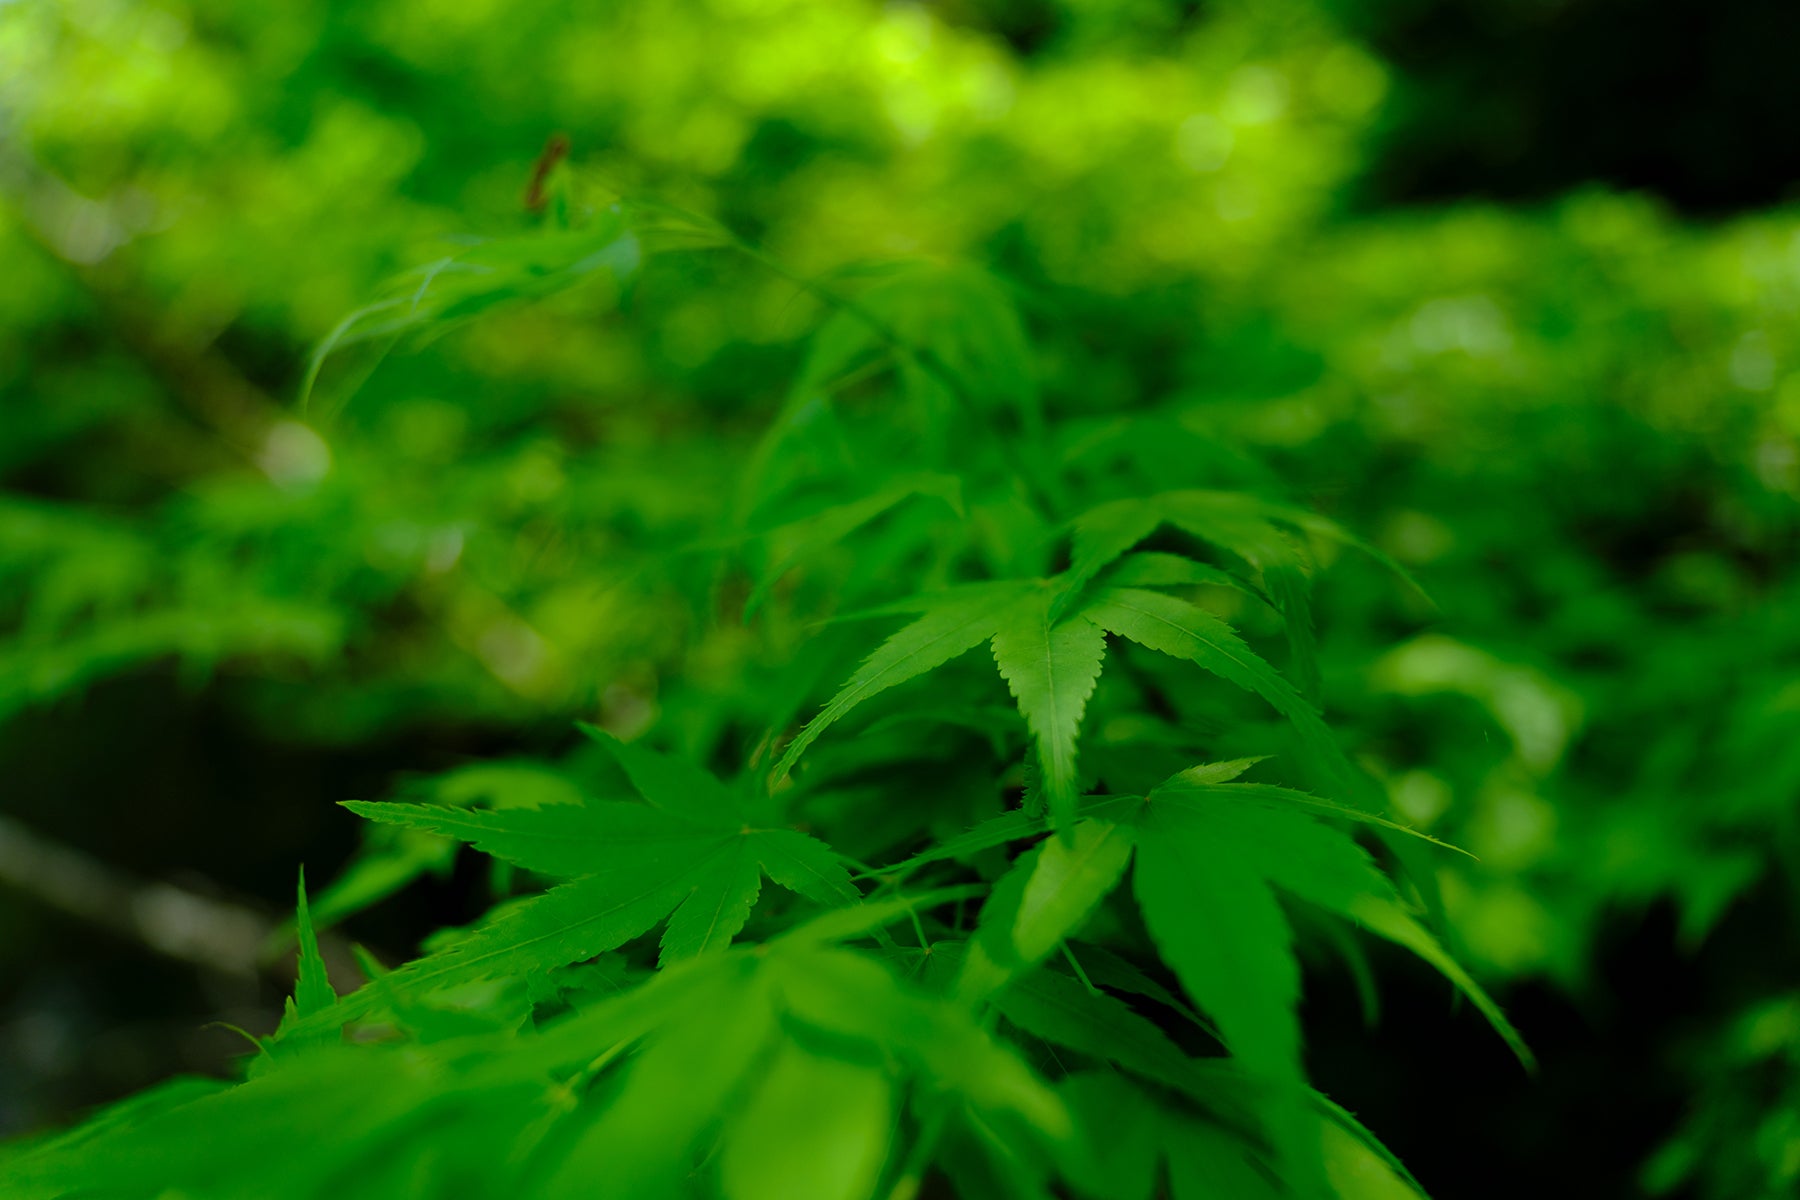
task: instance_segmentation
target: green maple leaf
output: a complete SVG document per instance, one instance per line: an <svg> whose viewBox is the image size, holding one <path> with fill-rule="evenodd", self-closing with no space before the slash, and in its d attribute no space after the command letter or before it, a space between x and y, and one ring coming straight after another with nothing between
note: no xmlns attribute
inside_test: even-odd
<svg viewBox="0 0 1800 1200"><path fill-rule="evenodd" d="M1058 828L1066 830L1073 824L1078 792L1075 743L1080 721L1100 671L1105 648L1104 633L1091 623L1072 618L1054 620L1050 613L1055 593L1051 581L1033 579L967 585L893 606L889 611L914 611L922 614L883 643L845 683L837 694L789 745L774 771L779 779L819 735L856 706L890 688L924 674L982 644L991 642L996 663L1033 735L1045 793Z"/></svg>
<svg viewBox="0 0 1800 1200"><path fill-rule="evenodd" d="M772 1200L776 1197L865 1200L874 1190L895 1133L895 1111L907 1079L917 1079L927 1094L951 1094L977 1114L1017 1116L1052 1136L1068 1136L1067 1116L1053 1094L1011 1049L987 1032L967 1009L945 998L913 989L873 956L828 944L847 933L860 935L831 914L749 953L741 950L677 967L638 989L564 1021L544 1039L560 1057L564 1047L641 1045L623 1070L619 1088L576 1135L544 1193L552 1199L594 1195L596 1187L623 1200L681 1194L699 1142L721 1124L720 1189L729 1200ZM890 919L915 902L867 904L857 915L877 922Z"/></svg>
<svg viewBox="0 0 1800 1200"><path fill-rule="evenodd" d="M1190 997L1213 1019L1223 1040L1246 1069L1283 1085L1302 1085L1298 966L1290 923L1277 898L1281 892L1345 917L1420 954L1466 993L1529 1068L1532 1059L1524 1043L1493 1002L1406 910L1378 865L1347 833L1315 820L1304 811L1272 804L1256 785L1201 783L1179 776L1147 796L1140 814L1134 887L1150 936ZM1291 1122L1272 1123L1271 1134L1293 1154L1305 1155Z"/></svg>
<svg viewBox="0 0 1800 1200"><path fill-rule="evenodd" d="M310 1033L306 1038L293 1038L293 1031L302 1021L333 1009L338 998L330 983L319 945L309 906L303 868L298 879L295 929L298 945L296 986L293 994L286 1000L283 1018L275 1033L267 1041L264 1048L322 1041L317 1034Z"/></svg>
<svg viewBox="0 0 1800 1200"><path fill-rule="evenodd" d="M1047 1042L1117 1064L1150 1080L1186 1091L1201 1092L1208 1080L1209 1063L1190 1058L1153 1022L1119 998L1056 970L1044 968L1021 974L992 997L993 1006L1015 1027ZM934 954L948 951L943 947L934 947Z"/></svg>
<svg viewBox="0 0 1800 1200"><path fill-rule="evenodd" d="M1276 669L1247 645L1225 621L1179 598L1140 588L1104 587L1088 598L1078 611L1080 616L1103 629L1160 652L1195 662L1206 670L1264 699L1293 725L1307 751L1339 780L1353 778L1355 774L1316 709Z"/></svg>
<svg viewBox="0 0 1800 1200"><path fill-rule="evenodd" d="M1299 995L1299 968L1292 950L1292 932L1267 879L1238 853L1238 847L1203 820L1166 817L1154 807L1140 832L1134 886L1150 935L1192 999L1212 1018L1233 1053L1250 1068L1287 1082L1299 1082L1301 1042L1296 1008Z"/></svg>
<svg viewBox="0 0 1800 1200"><path fill-rule="evenodd" d="M1441 972L1466 995L1528 1068L1532 1066L1531 1052L1495 1003L1405 908L1385 872L1347 832L1314 819L1293 800L1311 798L1267 785L1235 783L1196 783L1184 772L1152 792L1145 802L1151 820L1181 831L1180 836L1190 839L1206 838L1228 849L1268 884L1357 924L1414 952Z"/></svg>
<svg viewBox="0 0 1800 1200"><path fill-rule="evenodd" d="M1246 593L1266 602L1270 598L1241 576L1178 554L1159 552L1133 552L1120 558L1104 572L1107 585L1121 587L1190 587L1204 585L1228 588ZM1086 581L1078 578L1075 583L1076 588Z"/></svg>
<svg viewBox="0 0 1800 1200"><path fill-rule="evenodd" d="M365 830L362 847L327 888L310 898L313 921L322 929L401 890L425 873L448 874L457 849L455 841L400 827L379 824ZM434 802L451 807L467 807L481 800L494 807L540 807L547 804L580 802L582 793L565 774L547 765L522 761L481 762L457 768L427 781L422 789Z"/></svg>
<svg viewBox="0 0 1800 1200"><path fill-rule="evenodd" d="M871 1194L886 1156L894 1106L894 1085L875 1067L814 1053L790 1043L777 1051L749 1101L745 1113L734 1124L721 1157L721 1193L730 1200L787 1200L798 1195L821 1200L861 1200Z"/></svg>
<svg viewBox="0 0 1800 1200"><path fill-rule="evenodd" d="M1241 1059L1273 1076L1299 1076L1299 1032L1294 1010L1298 976L1289 924L1273 897L1278 890L1347 918L1421 955L1466 993L1527 1065L1531 1059L1520 1037L1492 1002L1408 913L1374 860L1347 834L1300 813L1241 801L1229 794L1236 784L1158 792L1148 798L1139 834L1136 891L1153 939L1194 1000L1217 1020L1221 1033Z"/></svg>
<svg viewBox="0 0 1800 1200"><path fill-rule="evenodd" d="M1057 621L1051 616L1052 594L1046 588L1032 595L1016 609L1009 611L1010 623L997 630L990 644L996 663L1026 721L1037 748L1042 790L1057 826L1066 829L1074 819L1077 793L1076 740L1084 710L1100 674L1105 650L1105 632L1088 621Z"/></svg>
<svg viewBox="0 0 1800 1200"><path fill-rule="evenodd" d="M385 976L367 1000L346 997L351 1016L368 1007L380 992L428 990L477 979L538 972L602 954L668 919L660 947L664 965L724 948L744 925L759 895L763 877L823 905L839 905L860 897L840 859L826 844L794 830L754 826L739 794L684 758L662 755L590 730L615 755L644 802L605 801L498 810L460 809L414 804L349 802L344 806L369 819L459 839L505 862L569 881L525 902L448 950L413 962Z"/></svg>
<svg viewBox="0 0 1800 1200"><path fill-rule="evenodd" d="M1130 860L1135 831L1131 826L1089 818L1076 825L1068 839L1048 839L1020 855L1009 871L996 883L982 911L978 932L957 983L958 993L966 998L987 996L1049 955L1064 939L1074 933L1119 882Z"/></svg>
<svg viewBox="0 0 1800 1200"><path fill-rule="evenodd" d="M891 688L925 674L984 643L990 643L998 667L1032 734L1037 772L1055 826L1065 837L1075 820L1079 790L1075 751L1080 723L1101 671L1108 632L1193 663L1261 697L1293 724L1309 754L1340 781L1357 778L1316 709L1271 665L1249 647L1226 622L1183 600L1141 587L1105 586L1093 593L1072 613L1057 616L1060 601L1070 595L1080 569L1049 579L974 583L904 601L862 615L908 612L919 614L869 655L813 720L792 740L774 769L779 780L824 731L862 703ZM1170 564L1151 558L1125 577L1171 578Z"/></svg>
<svg viewBox="0 0 1800 1200"><path fill-rule="evenodd" d="M1320 515L1237 492L1187 490L1111 502L1092 509L1072 522L1072 562L1068 577L1071 597L1110 564L1166 524L1229 553L1261 574L1271 604L1281 613L1302 693L1316 696L1318 683L1310 594L1310 562L1296 535L1314 535L1362 549L1395 572L1417 592L1419 587L1396 562Z"/></svg>
<svg viewBox="0 0 1800 1200"><path fill-rule="evenodd" d="M1066 1077L1060 1089L1086 1135L1063 1149L1060 1166L1078 1195L1096 1200L1152 1200L1164 1171L1171 1200L1273 1200L1306 1193L1308 1184L1281 1173L1260 1144L1227 1123L1204 1120L1165 1105L1118 1075L1083 1072ZM1384 1148L1343 1113L1307 1112L1300 1121L1320 1152L1321 1178L1311 1182L1314 1189L1325 1183L1333 1200L1421 1200L1425 1193Z"/></svg>

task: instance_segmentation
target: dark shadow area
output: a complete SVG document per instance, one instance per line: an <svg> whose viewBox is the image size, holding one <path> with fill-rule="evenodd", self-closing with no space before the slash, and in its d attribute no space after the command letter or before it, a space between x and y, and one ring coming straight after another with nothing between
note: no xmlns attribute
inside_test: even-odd
<svg viewBox="0 0 1800 1200"><path fill-rule="evenodd" d="M292 915L297 847L303 847L314 892L337 875L355 848L360 823L334 802L382 797L405 778L520 749L521 738L491 729L426 724L343 746L290 741L246 714L228 685L194 689L169 670L153 669L105 681L80 698L12 718L0 743L8 822L44 844L85 858L120 889L119 909L168 887L272 926ZM0 1097L0 1137L62 1122L177 1073L226 1074L251 1045L231 1024L255 1035L272 1031L291 983L291 951L264 959L249 973L223 971L159 952L129 931L130 911L80 916L61 910L52 899L0 883ZM448 879L428 878L346 923L338 936L363 944L390 964L411 956L429 931L475 919L490 901L487 876L465 855ZM107 730L105 745L95 745L94 730Z"/></svg>
<svg viewBox="0 0 1800 1200"><path fill-rule="evenodd" d="M1596 1200L1638 1200L1645 1194L1638 1181L1643 1164L1677 1126L1690 1102L1673 1061L1695 1036L1720 1025L1747 1004L1794 984L1792 964L1777 963L1755 947L1789 943L1791 920L1776 889L1764 887L1738 905L1698 952L1684 953L1677 941L1677 914L1665 903L1640 914L1618 913L1594 954L1591 983L1579 996L1546 982L1525 983L1498 997L1539 1058L1539 1074L1528 1076L1476 1012L1456 999L1443 979L1401 952L1371 945L1381 1002L1379 1024L1365 1029L1349 973L1319 963L1308 977L1305 1018L1314 1084L1374 1130L1434 1196L1467 1200L1533 1195L1553 1177L1559 1189Z"/></svg>
<svg viewBox="0 0 1800 1200"><path fill-rule="evenodd" d="M1545 199L1588 183L1652 191L1692 215L1719 215L1792 200L1800 177L1800 140L1793 136L1794 115L1800 111L1800 73L1792 65L1800 42L1800 6L1761 0L1693 4L1675 0L1383 0L1374 4L1342 6L1348 23L1399 74L1389 119L1365 183L1364 202L1373 207L1484 198L1513 201Z"/></svg>

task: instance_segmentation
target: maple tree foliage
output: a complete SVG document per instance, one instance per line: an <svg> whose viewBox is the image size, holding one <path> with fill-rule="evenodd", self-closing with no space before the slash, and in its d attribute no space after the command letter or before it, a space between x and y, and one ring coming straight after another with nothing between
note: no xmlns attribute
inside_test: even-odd
<svg viewBox="0 0 1800 1200"><path fill-rule="evenodd" d="M819 289L826 316L717 528L663 561L705 603L737 594L747 637L764 639L767 676L720 707L755 734L695 755L679 730L656 728L631 741L590 726L567 758L424 801L348 803L371 827L362 857L315 899L299 888L298 983L283 1020L232 1084L179 1080L0 1157L8 1197L726 1197L732 1200L896 1200L936 1185L962 1196L1385 1199L1423 1193L1376 1137L1308 1084L1300 1010L1303 939L1349 950L1367 936L1398 943L1440 970L1529 1065L1519 1034L1444 947L1433 890L1409 865L1455 852L1395 820L1320 711L1311 587L1326 549L1361 543L1329 520L1278 498L1214 485L1201 463L1189 490L1146 489L1130 461L1098 467L1082 453L1093 431L1037 392L1030 338L1006 287L975 268L914 267L875 276L853 292ZM760 254L708 223L664 206L616 205L539 236L480 244L344 321L315 362L364 340L399 339L597 279L627 283L648 253L698 245ZM491 860L508 893L485 918L391 969L364 957L366 982L339 995L327 977L316 930L443 864L463 846Z"/></svg>

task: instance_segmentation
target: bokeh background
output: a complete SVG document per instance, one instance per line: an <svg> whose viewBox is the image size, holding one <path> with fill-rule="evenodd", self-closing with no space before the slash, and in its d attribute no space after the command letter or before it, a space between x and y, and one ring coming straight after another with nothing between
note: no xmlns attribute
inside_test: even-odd
<svg viewBox="0 0 1800 1200"><path fill-rule="evenodd" d="M566 134L579 177L705 211L808 276L899 257L982 262L1013 284L1028 317L1074 331L1045 349L1042 382L1062 411L1130 416L1135 436L1165 446L1171 480L1204 455L1236 454L1408 565L1440 607L1408 606L1372 571L1325 572L1318 606L1327 710L1407 819L1474 852L1441 879L1467 962L1502 997L1545 1065L1533 1080L1422 970L1378 954L1382 1019L1363 1024L1349 974L1322 961L1308 979L1309 1061L1318 1086L1364 1118L1440 1197L1512 1196L1553 1183L1583 1197L1674 1195L1756 1200L1800 1188L1800 132L1800 8L1761 0L1075 0L673 0L520 5L484 0L5 0L0 23L0 1136L41 1128L178 1071L219 1071L274 1022L286 978L272 945L303 861L340 933L393 957L486 906L485 880L432 844L363 851L339 800L531 786L537 758L566 751L578 717L622 730L698 723L750 650L743 631L676 602L643 567L712 516L785 388L819 312L789 281L729 255L656 256L616 295L585 289L501 312L401 353L334 356L304 410L297 404L311 348L394 275L441 257L457 238L530 229L524 191L549 136Z"/></svg>

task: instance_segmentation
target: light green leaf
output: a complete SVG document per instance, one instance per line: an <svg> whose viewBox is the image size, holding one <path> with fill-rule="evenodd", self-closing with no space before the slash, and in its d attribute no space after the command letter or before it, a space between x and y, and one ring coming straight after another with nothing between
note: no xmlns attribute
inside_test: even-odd
<svg viewBox="0 0 1800 1200"><path fill-rule="evenodd" d="M250 1064L248 1072L252 1077L267 1073L289 1050L322 1046L332 1041L338 1029L319 1014L329 1013L338 1001L329 980L308 903L303 867L298 877L295 931L298 945L296 986L293 993L285 1002L282 1018L274 1034L258 1043L267 1054Z"/></svg>
<svg viewBox="0 0 1800 1200"><path fill-rule="evenodd" d="M8 1166L0 1183L6 1197L155 1196L255 1196L272 1200L300 1200L331 1193L332 1182L357 1172L405 1120L442 1116L444 1107L433 1114L432 1063L388 1050L329 1046L239 1085L175 1103L139 1109L87 1138L65 1140ZM488 1106L511 1105L524 1117L519 1094L497 1088L478 1101ZM280 1155L280 1170L271 1170L272 1150L305 1146L307 1153ZM507 1119L501 1108L488 1114L498 1127Z"/></svg>
<svg viewBox="0 0 1800 1200"><path fill-rule="evenodd" d="M1498 1007L1425 928L1404 911L1390 881L1372 858L1347 832L1318 822L1301 810L1281 806L1282 796L1273 803L1240 803L1233 793L1256 785L1228 784L1153 792L1149 805L1157 829L1181 827L1189 838L1202 840L1243 864L1256 876L1303 900L1357 922L1419 955L1464 991L1529 1069L1532 1059L1528 1049Z"/></svg>
<svg viewBox="0 0 1800 1200"><path fill-rule="evenodd" d="M1536 1060L1522 1036L1487 993L1445 949L1429 931L1401 907L1396 899L1370 896L1357 899L1350 914L1368 929L1412 951L1434 967L1466 995L1500 1035L1528 1071L1536 1071Z"/></svg>
<svg viewBox="0 0 1800 1200"><path fill-rule="evenodd" d="M671 757L616 743L612 746L638 787L671 804L665 808L614 801L495 811L412 805L351 802L345 806L370 819L466 840L486 852L534 870L578 880L523 906L551 921L534 944L545 957L508 958L502 935L512 918L481 931L446 954L480 955L484 971L501 976L542 971L613 948L670 914L661 949L665 964L725 946L747 921L759 895L762 870L784 887L829 906L856 900L859 895L841 862L825 844L792 830L751 828L725 788L700 768ZM594 926L543 905L573 888L597 915L617 914L623 925ZM420 962L439 964L455 983L488 976L461 973L470 960L438 955ZM386 986L412 986L414 965L389 977ZM600 946L593 938L620 938ZM660 903L663 912L643 918Z"/></svg>
<svg viewBox="0 0 1800 1200"><path fill-rule="evenodd" d="M705 828L644 805L619 801L596 801L581 805L560 805L538 809L455 809L432 805L349 801L342 806L367 819L459 839L492 856L550 876L576 877L612 867L639 865L649 860L685 863L713 848L723 832L718 828Z"/></svg>
<svg viewBox="0 0 1800 1200"><path fill-rule="evenodd" d="M1198 491L1169 492L1153 497L1118 500L1095 508L1074 521L1070 588L1077 589L1167 522L1197 538L1229 551L1259 570L1290 565L1296 561L1296 552L1260 509L1264 503L1241 493Z"/></svg>
<svg viewBox="0 0 1800 1200"><path fill-rule="evenodd" d="M679 1182L689 1174L695 1142L727 1111L727 1105L765 1055L778 1029L767 986L761 975L727 971L714 988L687 1002L680 1016L653 1033L626 1068L625 1084L579 1137L544 1192L548 1200L586 1200L599 1194L619 1200L660 1200L683 1193Z"/></svg>
<svg viewBox="0 0 1800 1200"><path fill-rule="evenodd" d="M1323 1163L1298 1097L1305 1084L1300 1061L1301 1038L1298 1019L1299 973L1289 924L1257 859L1219 831L1226 827L1193 814L1152 807L1140 833L1134 883L1146 926L1160 953L1194 1001L1213 1019L1223 1040L1244 1069L1277 1085L1262 1106L1262 1117L1284 1167L1304 1195L1322 1186Z"/></svg>
<svg viewBox="0 0 1800 1200"><path fill-rule="evenodd" d="M1162 1115L1144 1095L1118 1075L1084 1071L1065 1078L1059 1089L1076 1119L1077 1139L1061 1157L1063 1172L1080 1194L1102 1200L1151 1200L1157 1187L1164 1132Z"/></svg>
<svg viewBox="0 0 1800 1200"><path fill-rule="evenodd" d="M709 864L703 861L673 875L660 863L590 875L532 898L448 950L410 962L350 996L341 998L335 1012L339 1020L365 1016L390 996L414 996L483 979L514 977L567 965L613 949L647 931L680 903Z"/></svg>
<svg viewBox="0 0 1800 1200"><path fill-rule="evenodd" d="M956 979L955 995L971 1003L987 998L1025 967L1011 935L1023 900L1026 884L1040 862L1044 847L1041 843L1020 854L1005 873L996 881L982 907L975 936L969 943Z"/></svg>
<svg viewBox="0 0 1800 1200"><path fill-rule="evenodd" d="M1237 492L1187 490L1111 502L1088 511L1073 523L1072 566L1069 579L1070 595L1083 586L1110 562L1116 560L1166 522L1241 559L1262 572L1276 603L1291 626L1289 633L1303 679L1310 677L1311 628L1302 552L1282 528L1333 540L1365 552L1396 574L1430 604L1420 586L1393 559L1316 513Z"/></svg>
<svg viewBox="0 0 1800 1200"><path fill-rule="evenodd" d="M597 727L583 723L578 726L586 735L606 749L619 764L644 800L653 807L701 822L728 823L743 809L740 797L701 766L682 756L658 753L639 743L623 741Z"/></svg>
<svg viewBox="0 0 1800 1200"><path fill-rule="evenodd" d="M903 876L920 867L934 862L971 856L985 850L1046 832L1049 824L1044 816L1031 814L1021 809L1015 809L987 820L912 857L890 867L881 868L878 873L884 875L893 874Z"/></svg>
<svg viewBox="0 0 1800 1200"><path fill-rule="evenodd" d="M1171 777L1150 792L1152 797L1165 804L1224 802L1257 805L1279 810L1302 810L1316 815L1372 825L1406 835L1464 855L1468 852L1408 826L1362 809L1311 794L1271 784L1214 782L1198 774L1209 768L1193 768Z"/></svg>
<svg viewBox="0 0 1800 1200"><path fill-rule="evenodd" d="M662 938L660 964L667 965L725 947L747 921L760 892L761 872L748 841L740 841L712 859L689 895L670 916Z"/></svg>
<svg viewBox="0 0 1800 1200"><path fill-rule="evenodd" d="M637 270L642 256L636 237L626 228L622 212L615 208L600 213L583 229L486 240L415 270L395 283L389 296L350 313L318 344L309 360L300 391L303 410L326 358L340 348L373 339L397 337L468 319L505 302L546 296L595 278L610 277L617 285Z"/></svg>
<svg viewBox="0 0 1800 1200"><path fill-rule="evenodd" d="M1112 995L1089 988L1078 980L1046 967L1020 975L992 997L993 1006L1014 1026L1044 1041L1115 1064L1154 1082L1184 1090L1193 1089L1200 1080L1192 1060L1155 1024Z"/></svg>
<svg viewBox="0 0 1800 1200"><path fill-rule="evenodd" d="M1130 858L1134 837L1133 827L1089 819L1076 826L1068 844L1054 838L1042 844L1034 868L1025 885L1012 930L1013 945L1022 962L1032 965L1050 953L1060 941L1072 934L1118 882Z"/></svg>
<svg viewBox="0 0 1800 1200"><path fill-rule="evenodd" d="M873 1067L820 1056L790 1044L779 1050L742 1113L728 1130L720 1164L721 1189L728 1200L864 1200L873 1192L886 1156L893 1106L892 1087L885 1075Z"/></svg>
<svg viewBox="0 0 1800 1200"><path fill-rule="evenodd" d="M1264 565L1263 572L1272 598L1282 614L1291 654L1290 667L1298 679L1301 693L1317 701L1320 688L1316 638L1313 623L1310 594L1311 583L1299 567L1284 563Z"/></svg>
<svg viewBox="0 0 1800 1200"><path fill-rule="evenodd" d="M1134 838L1134 827L1091 818L1077 826L1068 842L1052 838L1020 854L994 886L980 915L978 931L963 959L956 987L957 995L969 1000L984 998L1043 959L1077 929L1117 883L1128 863Z"/></svg>
<svg viewBox="0 0 1800 1200"><path fill-rule="evenodd" d="M882 1048L915 1067L942 1089L953 1091L978 1108L1015 1114L1054 1138L1068 1136L1070 1119L1061 1102L1010 1047L978 1024L970 1008L941 996L916 991L896 980L891 972L865 955L842 949L809 946L789 938L779 939L781 975L777 984L785 1013L836 1039Z"/></svg>
<svg viewBox="0 0 1800 1200"><path fill-rule="evenodd" d="M296 927L298 942L298 963L296 988L293 996L294 1010L302 1019L330 1009L338 1000L330 983L309 910L303 867L298 878Z"/></svg>
<svg viewBox="0 0 1800 1200"><path fill-rule="evenodd" d="M864 936L906 917L909 913L980 896L986 889L980 885L961 885L910 895L899 895L877 900L869 900L855 906L828 912L787 930L775 941L795 945L822 944Z"/></svg>
<svg viewBox="0 0 1800 1200"><path fill-rule="evenodd" d="M1266 755L1222 762L1202 764L1183 770L1158 786L1158 790L1180 786L1205 786L1232 782L1257 764L1266 760Z"/></svg>
<svg viewBox="0 0 1800 1200"><path fill-rule="evenodd" d="M1201 1122L1185 1122L1167 1141L1171 1190L1173 1200L1281 1200L1290 1193L1274 1180L1252 1159L1243 1140L1217 1127Z"/></svg>
<svg viewBox="0 0 1800 1200"><path fill-rule="evenodd" d="M1324 1120L1321 1131L1326 1172L1339 1200L1425 1200L1424 1194L1385 1158L1360 1139L1334 1122Z"/></svg>
<svg viewBox="0 0 1800 1200"><path fill-rule="evenodd" d="M382 829L365 831L363 844L355 857L325 890L310 898L314 925L323 929L403 888L425 873L447 874L458 850L453 839L385 821ZM494 810L547 807L583 803L583 793L566 775L543 764L526 761L481 762L452 770L429 780L423 790L437 806L462 809L483 801Z"/></svg>
<svg viewBox="0 0 1800 1200"><path fill-rule="evenodd" d="M657 971L637 985L579 1008L575 1012L540 1025L534 1037L517 1039L504 1061L489 1061L490 1070L523 1072L534 1076L563 1075L593 1063L597 1052L621 1053L650 1032L691 1012L703 1013L720 1003L726 989L743 984L753 965L750 955L738 952L688 960Z"/></svg>
<svg viewBox="0 0 1800 1200"><path fill-rule="evenodd" d="M1362 896L1392 897L1392 887L1373 859L1347 832L1319 823L1303 813L1215 800L1208 806L1183 807L1195 836L1206 836L1240 856L1257 874L1289 893L1333 912L1344 913Z"/></svg>
<svg viewBox="0 0 1800 1200"><path fill-rule="evenodd" d="M968 597L957 595L928 610L926 614L893 635L863 663L825 707L791 742L773 771L777 780L786 775L803 752L824 731L863 701L927 672L989 640L1005 622L1004 613L1037 587L1036 581L1022 581L1011 587L985 588Z"/></svg>
<svg viewBox="0 0 1800 1200"><path fill-rule="evenodd" d="M752 850L764 873L782 887L827 906L858 901L860 895L842 861L826 844L813 837L790 830L762 830L755 833L751 842Z"/></svg>
<svg viewBox="0 0 1800 1200"><path fill-rule="evenodd" d="M1300 1081L1300 1034L1296 1011L1299 993L1299 974L1288 923L1267 883L1237 854L1187 823L1154 818L1139 840L1134 885L1149 933L1190 996L1214 1021L1231 1051L1251 1069L1279 1081Z"/></svg>
<svg viewBox="0 0 1800 1200"><path fill-rule="evenodd" d="M1163 513L1151 502L1138 499L1127 499L1101 505L1085 513L1073 523L1071 565L1066 584L1069 595L1074 595L1102 569L1153 533L1163 520Z"/></svg>
<svg viewBox="0 0 1800 1200"><path fill-rule="evenodd" d="M1052 594L1045 589L1008 614L1009 622L993 636L992 649L996 663L1025 718L1036 745L1044 789L1054 824L1064 832L1074 824L1078 783L1076 771L1076 739L1085 707L1098 679L1105 650L1105 634L1097 625L1077 618L1054 622L1050 614Z"/></svg>
<svg viewBox="0 0 1800 1200"><path fill-rule="evenodd" d="M1105 629L1160 652L1191 661L1246 690L1254 692L1291 721L1312 756L1338 777L1353 772L1316 710L1264 660L1246 645L1225 622L1180 599L1141 589L1109 588L1100 590L1080 613Z"/></svg>
<svg viewBox="0 0 1800 1200"><path fill-rule="evenodd" d="M1125 555L1105 574L1104 584L1115 587L1173 587L1206 585L1224 587L1266 599L1242 578L1220 569L1180 555L1160 552L1140 552Z"/></svg>
<svg viewBox="0 0 1800 1200"><path fill-rule="evenodd" d="M1368 1129L1352 1114L1324 1095L1314 1092L1312 1098L1314 1107L1325 1121L1336 1127L1337 1131L1358 1143L1365 1152L1372 1155L1396 1176L1410 1186L1421 1200L1428 1200L1425 1189L1396 1156ZM1326 1138L1325 1156L1329 1172L1332 1157L1340 1152L1333 1144L1335 1139L1328 1134ZM1347 1198L1354 1198L1354 1191L1346 1192Z"/></svg>

